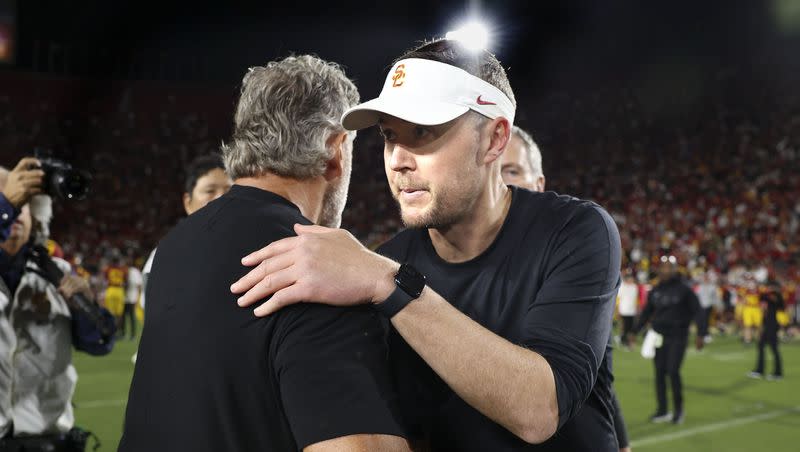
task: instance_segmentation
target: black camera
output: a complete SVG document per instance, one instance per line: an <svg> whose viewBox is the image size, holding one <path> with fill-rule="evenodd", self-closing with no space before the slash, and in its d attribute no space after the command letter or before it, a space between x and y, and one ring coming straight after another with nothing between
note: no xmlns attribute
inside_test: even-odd
<svg viewBox="0 0 800 452"><path fill-rule="evenodd" d="M43 185L43 192L51 196L67 200L81 200L85 199L89 191L91 177L88 172L74 168L68 163L52 157L44 155L37 150L33 154L41 162L41 168L44 172Z"/></svg>

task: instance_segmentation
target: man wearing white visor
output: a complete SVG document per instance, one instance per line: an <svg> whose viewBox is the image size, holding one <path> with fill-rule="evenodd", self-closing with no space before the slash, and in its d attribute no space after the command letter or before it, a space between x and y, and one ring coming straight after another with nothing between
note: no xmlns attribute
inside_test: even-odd
<svg viewBox="0 0 800 452"><path fill-rule="evenodd" d="M597 204L551 193L537 193L503 184L500 159L510 139L515 111L514 96L501 63L487 51L473 53L455 41L439 40L410 51L394 63L378 98L350 109L343 115L344 128L355 129L378 125L385 138L384 158L388 182L407 228L373 254L344 230L295 225L298 236L279 241L242 259L244 265L259 265L231 287L243 307L259 302L255 315L267 315L299 301L343 305L357 299L371 304L391 322L390 361L410 436L437 450L527 450L618 451L611 416L610 369L604 360L619 279L620 239L612 218Z"/></svg>

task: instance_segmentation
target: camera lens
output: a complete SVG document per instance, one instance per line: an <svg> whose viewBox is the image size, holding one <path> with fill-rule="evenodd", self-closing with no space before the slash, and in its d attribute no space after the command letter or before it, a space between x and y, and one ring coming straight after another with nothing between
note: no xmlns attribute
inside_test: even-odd
<svg viewBox="0 0 800 452"><path fill-rule="evenodd" d="M80 171L74 170L57 171L54 175L55 183L53 184L59 197L71 200L82 200L87 196L89 189L89 179L88 175Z"/></svg>

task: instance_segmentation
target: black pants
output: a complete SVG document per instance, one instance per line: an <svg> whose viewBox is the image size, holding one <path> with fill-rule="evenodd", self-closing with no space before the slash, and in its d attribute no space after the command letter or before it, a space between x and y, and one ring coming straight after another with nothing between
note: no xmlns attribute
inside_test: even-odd
<svg viewBox="0 0 800 452"><path fill-rule="evenodd" d="M683 413L682 383L680 374L680 370L685 354L688 339L687 335L671 336L664 335L663 346L657 348L654 360L657 403L657 413L662 414L667 413L666 380L667 376L670 379L675 413Z"/></svg>
<svg viewBox="0 0 800 452"><path fill-rule="evenodd" d="M703 308L704 313L703 315L704 329L705 331L709 331L710 322L712 314L712 307L706 307L708 308Z"/></svg>
<svg viewBox="0 0 800 452"><path fill-rule="evenodd" d="M130 337L132 338L136 336L136 335L135 303L125 303L123 312L121 320L121 336L125 336L126 332L126 320L129 319L131 327L131 333Z"/></svg>
<svg viewBox="0 0 800 452"><path fill-rule="evenodd" d="M758 354L756 367L755 371L764 374L765 353L764 352L765 346L769 345L772 351L774 362L774 375L778 376L782 376L782 363L780 353L778 347L778 342L777 329L765 329L760 338L758 345Z"/></svg>
<svg viewBox="0 0 800 452"><path fill-rule="evenodd" d="M7 452L81 452L86 449L72 442L66 435L62 434L57 435L39 435L24 437L11 437L0 440L0 451Z"/></svg>
<svg viewBox="0 0 800 452"><path fill-rule="evenodd" d="M627 345L629 336L632 331L634 323L634 316L621 316L622 322L622 330L621 335L622 343Z"/></svg>

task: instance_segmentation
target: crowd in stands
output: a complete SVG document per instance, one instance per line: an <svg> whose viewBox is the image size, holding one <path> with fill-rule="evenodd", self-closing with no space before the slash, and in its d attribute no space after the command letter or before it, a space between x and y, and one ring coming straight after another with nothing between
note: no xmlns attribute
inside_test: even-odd
<svg viewBox="0 0 800 452"><path fill-rule="evenodd" d="M800 102L796 88L777 85L742 96L748 81L720 79L719 89L693 96L665 112L644 95L628 88L607 88L585 92L559 92L530 102L536 109L528 112L521 98L518 124L532 132L542 151L548 190L594 200L609 210L619 226L625 258L623 264L647 283L654 260L667 253L677 256L691 275L709 269L735 279L744 274L779 280L783 285L795 286L800 280ZM80 255L86 267L97 273L116 254L143 258L181 217L182 168L194 157L218 150L220 142L228 137L236 93L231 89L146 82L99 83L95 81L45 78L21 74L1 74L4 88L0 92L0 147L6 167L36 148L53 150L55 155L93 174L91 196L84 202L57 201L52 234L68 258ZM353 177L343 226L370 246L376 246L403 227L385 181L381 138L375 130L361 132L355 146Z"/></svg>

